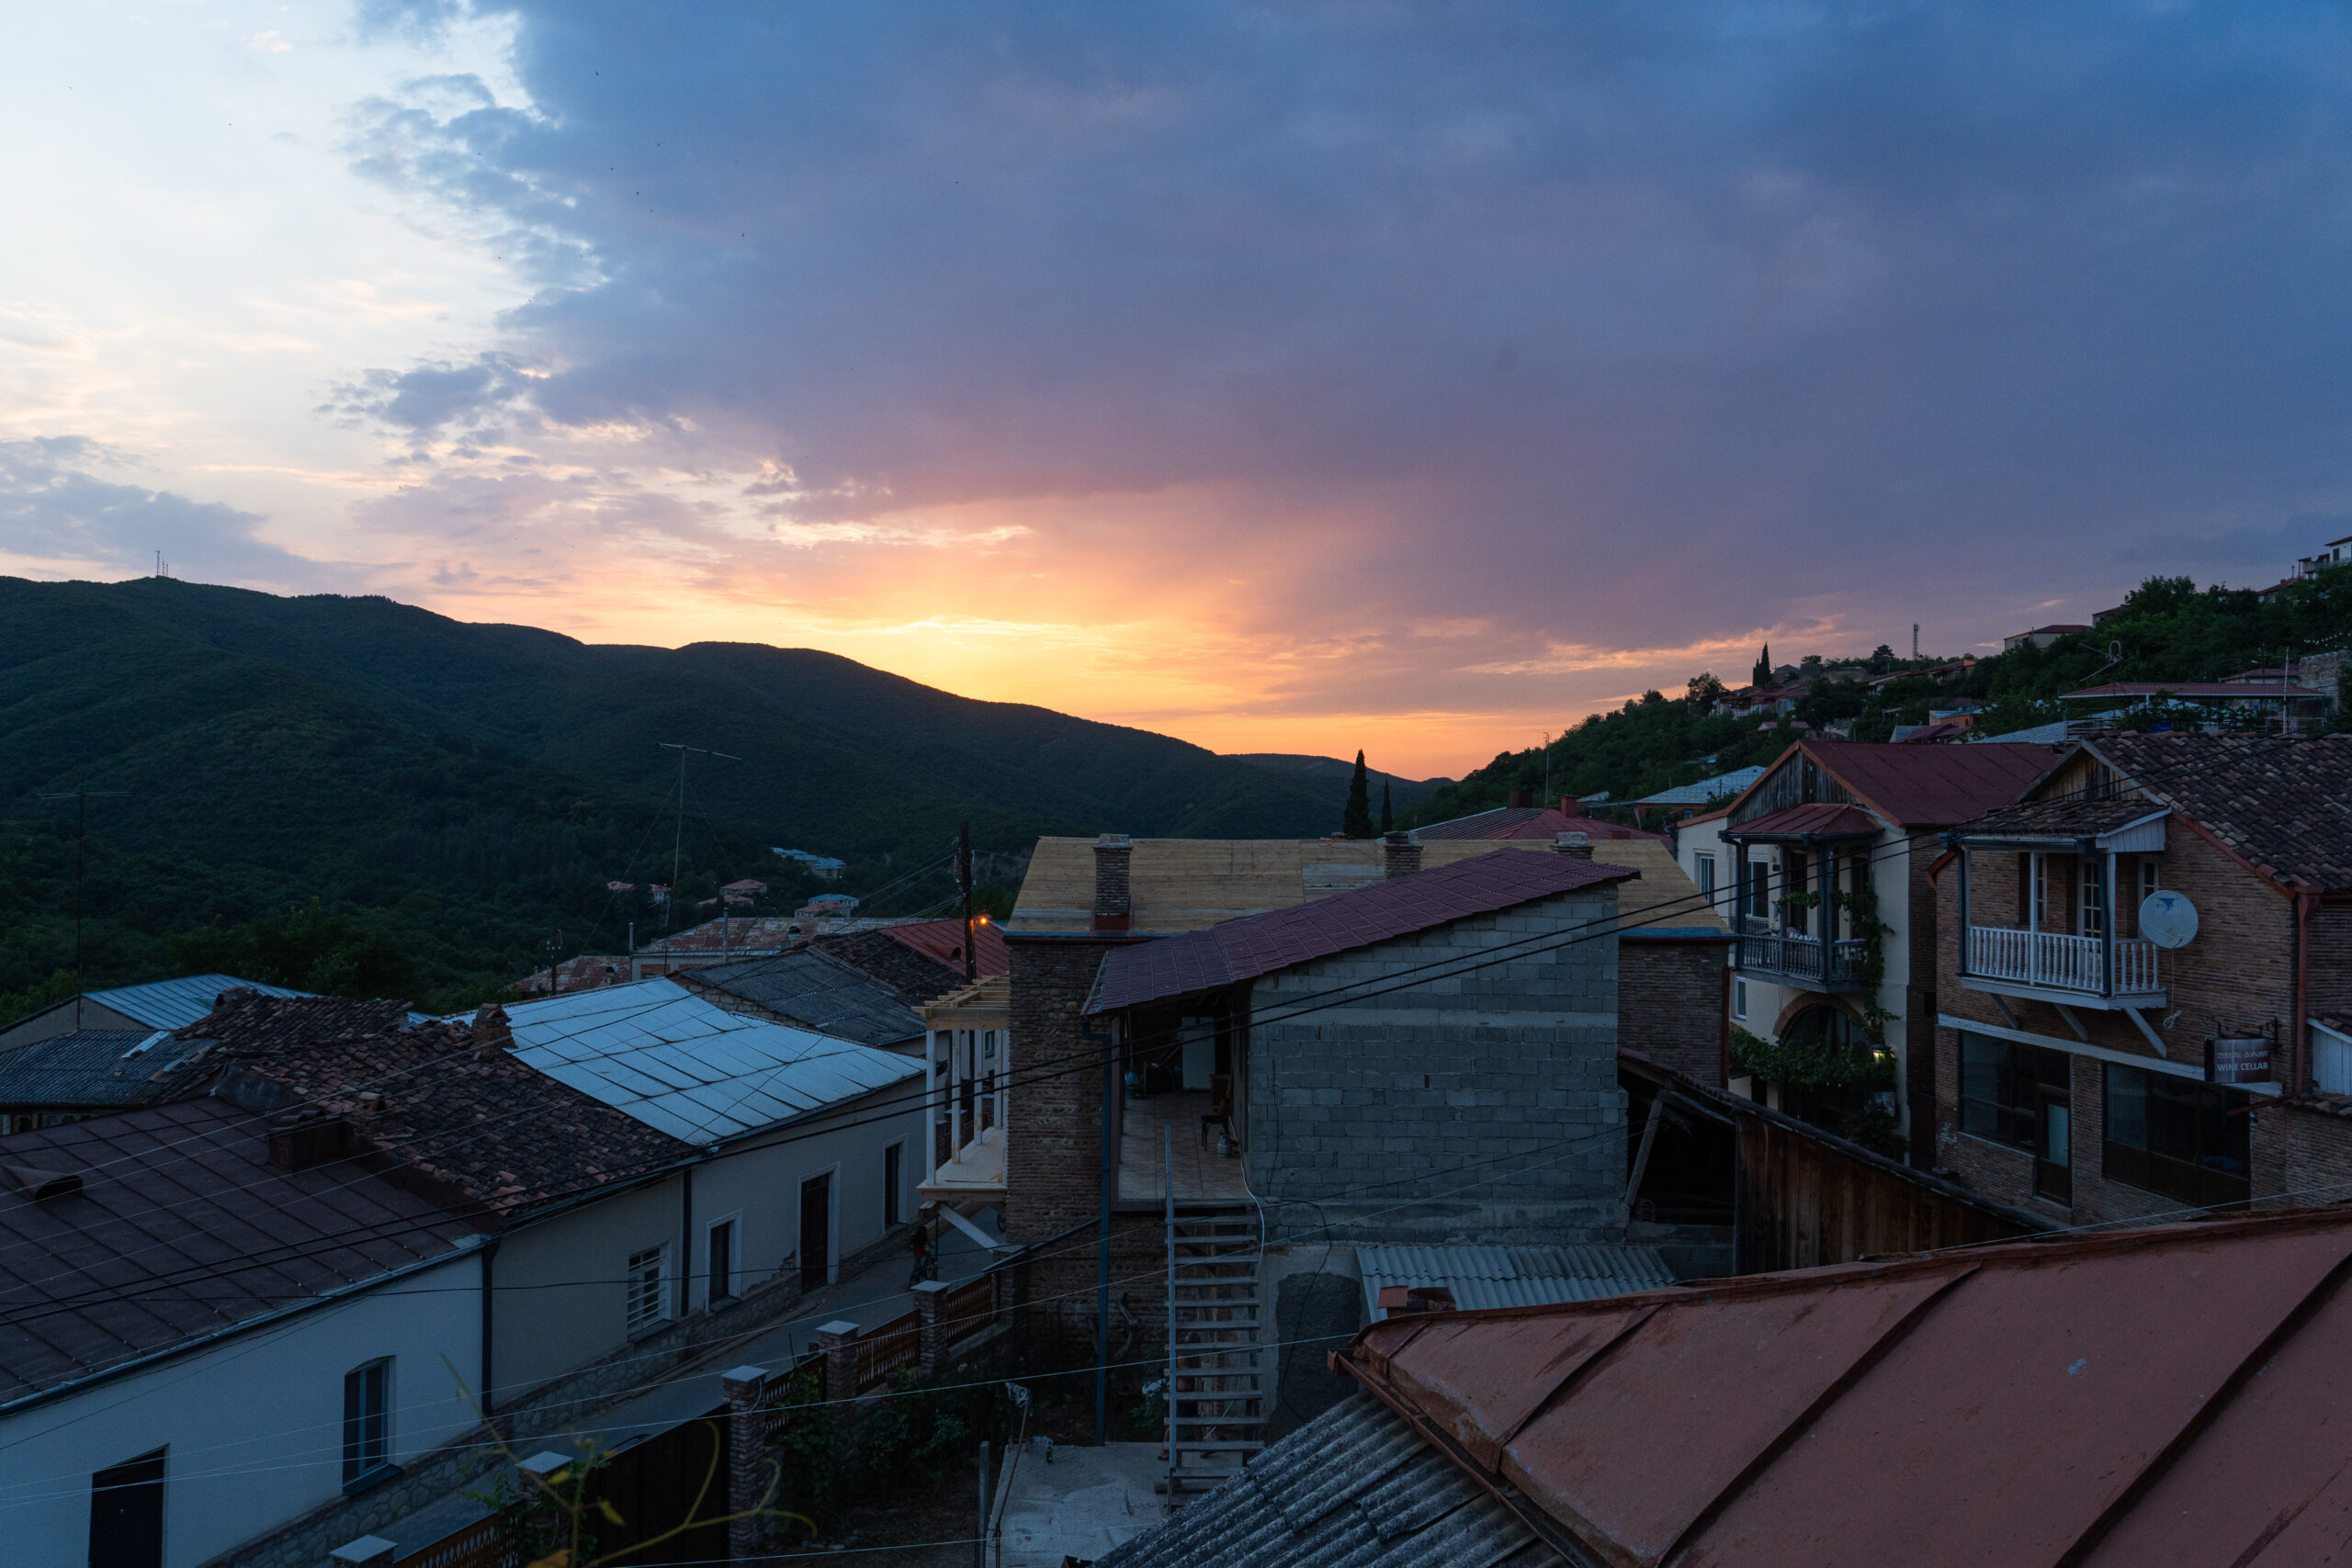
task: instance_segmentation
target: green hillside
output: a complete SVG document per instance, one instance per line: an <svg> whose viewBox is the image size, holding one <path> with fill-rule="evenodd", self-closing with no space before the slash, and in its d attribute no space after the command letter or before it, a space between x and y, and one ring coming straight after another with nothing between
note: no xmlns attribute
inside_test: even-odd
<svg viewBox="0 0 2352 1568"><path fill-rule="evenodd" d="M72 952L72 804L37 797L74 789L129 793L90 802L85 965L93 985L149 977L198 960L276 953L286 983L402 970L419 994L474 990L541 962L554 930L568 951L612 950L661 930L662 912L605 883L668 881L676 826L676 740L737 757L692 759L681 856L690 894L748 874L772 883L785 908L813 890L766 846L800 848L850 862L841 890L876 896L876 910L910 913L948 897L944 856L960 819L970 818L985 876L1012 877L1039 832L1300 837L1336 829L1346 778L1270 771L1165 737L1026 706L964 699L820 651L705 643L678 649L590 645L529 627L468 625L379 598L286 597L149 578L114 584L0 581L0 1001L45 982Z"/></svg>
<svg viewBox="0 0 2352 1568"><path fill-rule="evenodd" d="M1965 697L1986 705L1979 730L1995 735L2062 719L2059 694L2105 682L2208 681L2281 662L2282 656L2352 647L2352 567L2335 567L2286 587L2267 604L2254 592L2216 585L2200 589L2188 577L2149 578L2091 631L1979 660L1965 673L1939 684L1923 675L1865 692L1860 685L1820 681L1792 716L1815 727L1850 720L1855 739L1885 741L1897 725L1926 723L1929 706ZM1502 806L1514 788L1583 795L1605 790L1621 802L1775 758L1792 739L1789 728L1759 729L1758 720L1709 717L1704 712L1720 686L1745 684L1746 672L1700 673L1673 697L1653 690L1612 713L1589 716L1549 747L1503 753L1403 815L1408 827ZM1950 661L1897 660L1883 646L1867 660L1810 657L1795 661L1805 674L1850 670L1882 675Z"/></svg>

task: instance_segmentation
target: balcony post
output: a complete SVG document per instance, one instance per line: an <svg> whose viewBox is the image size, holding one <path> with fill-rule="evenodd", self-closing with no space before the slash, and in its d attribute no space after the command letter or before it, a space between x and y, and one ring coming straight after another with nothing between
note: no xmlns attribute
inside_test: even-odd
<svg viewBox="0 0 2352 1568"><path fill-rule="evenodd" d="M2102 951L2105 988L2102 994L2111 1000L2117 993L2116 962L2117 958L2117 928L2119 920L2116 855L2110 849L2103 852L2104 909Z"/></svg>
<svg viewBox="0 0 2352 1568"><path fill-rule="evenodd" d="M1973 853L1963 846L1959 849L1958 861L1959 886L1959 933L1961 943L1959 972L1963 976L1974 973L1973 961L1974 942L1971 906L1970 869Z"/></svg>

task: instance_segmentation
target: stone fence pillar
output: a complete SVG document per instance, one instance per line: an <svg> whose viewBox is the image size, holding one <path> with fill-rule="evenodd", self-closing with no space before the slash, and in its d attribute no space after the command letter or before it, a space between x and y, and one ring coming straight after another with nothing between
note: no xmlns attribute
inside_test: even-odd
<svg viewBox="0 0 2352 1568"><path fill-rule="evenodd" d="M824 1381L827 1398L838 1402L853 1401L856 1395L856 1346L861 1328L854 1322L836 1320L820 1326L817 1333L818 1344L824 1353Z"/></svg>
<svg viewBox="0 0 2352 1568"><path fill-rule="evenodd" d="M729 1556L741 1562L757 1555L768 1522L754 1513L768 1498L772 1472L767 1454L764 1404L768 1370L745 1364L722 1374L721 1389L729 1415L729 1458L727 1501Z"/></svg>
<svg viewBox="0 0 2352 1568"><path fill-rule="evenodd" d="M937 1380L946 1370L950 1331L944 1318L945 1299L951 1286L939 1280L923 1280L911 1288L919 1321L920 1366L925 1380Z"/></svg>

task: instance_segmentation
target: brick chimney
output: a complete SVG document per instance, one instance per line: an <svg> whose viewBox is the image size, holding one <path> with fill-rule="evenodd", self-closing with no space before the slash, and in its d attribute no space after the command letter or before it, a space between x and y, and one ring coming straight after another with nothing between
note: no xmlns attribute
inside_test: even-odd
<svg viewBox="0 0 2352 1568"><path fill-rule="evenodd" d="M474 1040L477 1046L488 1046L503 1050L513 1049L514 1041L510 1020L502 1005L488 1002L479 1009L473 1021Z"/></svg>
<svg viewBox="0 0 2352 1568"><path fill-rule="evenodd" d="M1383 838L1384 871L1385 879L1395 879L1417 874L1422 867L1423 848L1405 831L1391 831Z"/></svg>
<svg viewBox="0 0 2352 1568"><path fill-rule="evenodd" d="M1573 795L1562 795L1559 801L1559 810L1563 816L1573 818L1582 815L1580 799Z"/></svg>
<svg viewBox="0 0 2352 1568"><path fill-rule="evenodd" d="M1531 807L1533 804L1533 793L1532 789L1516 788L1509 791L1507 801L1508 807L1512 808Z"/></svg>
<svg viewBox="0 0 2352 1568"><path fill-rule="evenodd" d="M1557 852L1589 860L1594 855L1589 835L1581 831L1566 831L1556 835L1554 847Z"/></svg>
<svg viewBox="0 0 2352 1568"><path fill-rule="evenodd" d="M1096 932L1127 932L1133 928L1130 874L1132 840L1125 834L1103 833L1093 847L1095 861L1095 888L1091 930Z"/></svg>

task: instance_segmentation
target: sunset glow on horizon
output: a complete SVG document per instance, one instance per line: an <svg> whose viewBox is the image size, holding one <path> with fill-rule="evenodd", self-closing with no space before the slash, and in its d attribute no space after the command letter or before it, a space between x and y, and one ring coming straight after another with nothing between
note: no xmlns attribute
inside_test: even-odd
<svg viewBox="0 0 2352 1568"><path fill-rule="evenodd" d="M2318 538L2347 532L2343 191L2352 172L2352 21L2295 7L2092 6L2060 15L1954 6L1475 6L1435 15L1340 7L671 9L433 0L106 2L32 11L0 95L11 209L38 216L0 256L0 572L109 579L152 570L282 592L358 592L613 643L751 640L821 649L953 692L1148 728L1225 751L1313 752L1449 776L1703 669L1736 684L1766 639L1781 659L1894 647L1959 655L2043 621L2086 619L2152 572L2264 584Z"/></svg>

